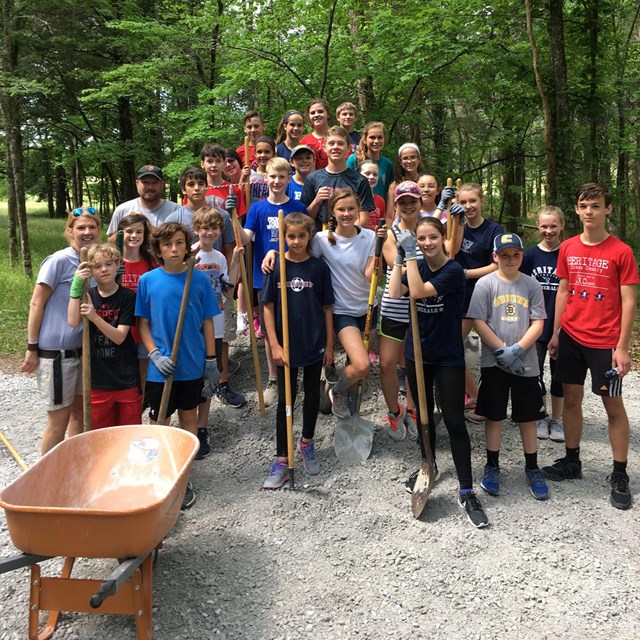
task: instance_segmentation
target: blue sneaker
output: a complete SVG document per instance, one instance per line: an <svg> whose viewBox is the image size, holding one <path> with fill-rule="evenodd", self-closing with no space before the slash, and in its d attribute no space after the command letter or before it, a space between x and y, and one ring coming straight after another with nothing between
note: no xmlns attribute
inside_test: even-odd
<svg viewBox="0 0 640 640"><path fill-rule="evenodd" d="M549 494L549 490L545 480L540 470L541 469L525 469L526 476L529 484L531 496L538 500L544 500L548 498Z"/></svg>
<svg viewBox="0 0 640 640"><path fill-rule="evenodd" d="M244 396L233 391L229 386L228 382L218 384L216 392L216 397L223 403L235 408L239 408L246 404L246 400Z"/></svg>
<svg viewBox="0 0 640 640"><path fill-rule="evenodd" d="M483 490L490 495L495 496L499 495L500 489L500 468L487 465L484 466L484 474L480 485Z"/></svg>
<svg viewBox="0 0 640 640"><path fill-rule="evenodd" d="M303 443L301 437L297 443L296 449L302 460L305 471L310 475L317 475L320 471L320 463L315 453L314 442Z"/></svg>

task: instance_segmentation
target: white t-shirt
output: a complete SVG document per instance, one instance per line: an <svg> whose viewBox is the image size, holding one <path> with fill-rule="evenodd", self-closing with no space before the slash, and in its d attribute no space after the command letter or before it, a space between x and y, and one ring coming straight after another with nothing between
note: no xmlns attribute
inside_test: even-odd
<svg viewBox="0 0 640 640"><path fill-rule="evenodd" d="M209 278L219 306L222 311L226 300L222 294L221 279L223 276L227 280L228 272L228 268L227 261L224 255L215 249L211 251L199 251L196 255L196 259L200 260L195 264L195 269L201 271ZM224 338L224 315L221 313L213 317L214 329L216 338ZM228 302L233 305L233 300Z"/></svg>
<svg viewBox="0 0 640 640"><path fill-rule="evenodd" d="M145 216L154 228L165 222L167 217L174 211L179 208L178 204L169 200L162 200L162 204L153 210L147 209L139 198L125 202L117 206L111 219L107 232L109 236L116 232L120 221L133 210L138 211Z"/></svg>
<svg viewBox="0 0 640 640"><path fill-rule="evenodd" d="M313 256L323 258L330 270L335 299L333 310L335 314L359 317L367 312L370 282L364 275L368 259L374 255L376 234L371 229L361 229L355 237L345 238L334 232L335 246L329 244L328 231L321 232L314 236L311 247Z"/></svg>

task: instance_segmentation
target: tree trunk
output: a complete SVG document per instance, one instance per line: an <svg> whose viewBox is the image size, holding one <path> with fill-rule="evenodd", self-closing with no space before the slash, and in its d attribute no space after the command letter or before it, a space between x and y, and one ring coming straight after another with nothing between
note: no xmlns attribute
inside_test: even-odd
<svg viewBox="0 0 640 640"><path fill-rule="evenodd" d="M55 217L54 193L52 169L51 165L52 161L50 150L46 143L45 143L42 150L43 154L43 169L44 173L46 194L47 198L48 216L51 219Z"/></svg>
<svg viewBox="0 0 640 640"><path fill-rule="evenodd" d="M56 166L55 174L56 178L55 187L55 214L56 218L67 218L67 186L66 173L63 165L59 163Z"/></svg>
<svg viewBox="0 0 640 640"><path fill-rule="evenodd" d="M18 263L17 215L16 214L17 209L13 177L13 171L9 146L6 144L5 153L6 157L7 183L8 224L9 256L10 267L15 267Z"/></svg>
<svg viewBox="0 0 640 640"><path fill-rule="evenodd" d="M601 179L600 170L600 156L598 140L598 125L600 110L600 105L597 94L597 67L599 23L599 0L585 0L585 26L588 34L589 48L588 78L589 90L587 101L589 128L589 142L587 154L588 168L591 180L595 182Z"/></svg>
<svg viewBox="0 0 640 640"><path fill-rule="evenodd" d="M121 181L120 192L120 200L125 201L130 200L138 196L135 184L135 159L131 151L133 143L133 124L130 101L127 97L120 97L117 102L119 129L119 139L122 145L122 152L120 164Z"/></svg>
<svg viewBox="0 0 640 640"><path fill-rule="evenodd" d="M359 112L362 118L371 109L373 94L373 81L371 76L363 71L365 71L361 57L361 37L360 32L366 15L363 6L358 6L357 8L349 10L349 32L351 36L355 68L359 70L358 78L355 83L357 96Z"/></svg>

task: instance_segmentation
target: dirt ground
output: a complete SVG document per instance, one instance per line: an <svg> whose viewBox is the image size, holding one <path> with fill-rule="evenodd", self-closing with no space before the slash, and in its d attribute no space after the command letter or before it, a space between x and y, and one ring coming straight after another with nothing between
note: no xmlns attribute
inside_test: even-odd
<svg viewBox="0 0 640 640"><path fill-rule="evenodd" d="M233 639L410 639L417 638L494 639L560 638L570 640L610 638L636 640L640 626L640 502L627 512L611 508L606 477L610 472L611 457L602 402L587 392L584 406L585 428L582 444L584 479L551 484L551 497L543 503L531 498L524 480L524 463L517 429L509 422L504 429L501 463L507 473L499 498L478 493L491 523L487 529L473 529L456 503L457 485L444 426L440 425L437 453L441 474L421 520L413 520L403 481L420 464L416 442L393 443L385 432L377 368L367 382L362 415L377 422L373 450L367 462L349 467L339 464L333 452L334 418L321 415L315 438L323 470L312 478L298 469L296 490L260 491L275 450L275 409L270 407L266 421L259 417L250 353L245 340L231 350L243 365L231 383L250 400L244 408L235 409L213 402L210 419L212 453L207 459L195 462L192 475L197 501L192 509L182 514L161 551L154 575L154 639L163 640L224 638ZM0 369L0 427L29 465L35 462L45 414L38 401L33 378L16 374L16 361L5 360ZM0 575L0 640L27 638L28 569ZM136 637L132 618L66 613L54 638L130 640ZM624 393L633 429L629 465L632 491L638 492L640 377L635 371L625 380ZM75 575L102 578L117 566L114 560L80 560ZM470 424L475 478L479 479L484 461L483 427ZM6 449L0 445L0 486L12 481L21 471ZM546 440L539 443L540 464L548 464L564 453L563 445ZM16 553L2 514L0 518L0 558ZM44 573L56 574L59 559L42 564ZM296 430L300 424L300 409L295 414Z"/></svg>

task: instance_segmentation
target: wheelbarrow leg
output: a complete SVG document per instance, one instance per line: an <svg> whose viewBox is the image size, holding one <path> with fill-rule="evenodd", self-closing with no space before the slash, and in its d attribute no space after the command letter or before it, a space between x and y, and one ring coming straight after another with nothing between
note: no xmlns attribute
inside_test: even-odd
<svg viewBox="0 0 640 640"><path fill-rule="evenodd" d="M38 564L33 564L31 568L30 597L29 624L29 640L47 640L52 637L56 629L60 614L60 611L50 611L48 618L47 623L42 632L38 634L41 590L40 592L41 578L40 568ZM67 557L64 562L63 568L59 577L65 579L70 578L75 559Z"/></svg>
<svg viewBox="0 0 640 640"><path fill-rule="evenodd" d="M152 553L147 556L142 565L141 570L137 570L134 574L131 579L133 590L133 599L135 607L136 640L152 640L152 578L154 553Z"/></svg>

